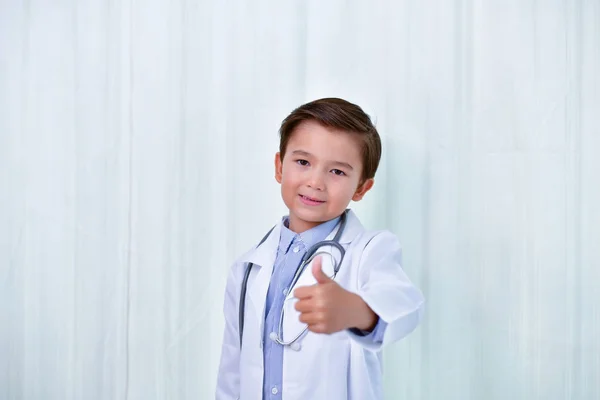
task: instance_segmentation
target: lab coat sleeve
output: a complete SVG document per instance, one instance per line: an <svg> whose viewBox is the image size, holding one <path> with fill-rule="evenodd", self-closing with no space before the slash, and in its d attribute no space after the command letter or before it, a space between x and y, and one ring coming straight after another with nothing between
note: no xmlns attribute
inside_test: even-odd
<svg viewBox="0 0 600 400"><path fill-rule="evenodd" d="M375 328L371 331L364 331L357 328L349 328L349 331L354 334L370 340L374 342L382 342L384 333L387 326L386 322L378 318Z"/></svg>
<svg viewBox="0 0 600 400"><path fill-rule="evenodd" d="M225 319L225 325L223 337L220 362L217 379L216 400L235 400L240 398L240 352L238 322L239 293L238 286L239 281L235 276L235 268L231 267L227 280L223 308Z"/></svg>
<svg viewBox="0 0 600 400"><path fill-rule="evenodd" d="M400 340L415 330L420 321L424 303L424 298L420 290L412 283L404 272L401 265L401 248L397 237L389 231L382 231L374 236L364 248L359 262L358 281L358 293L361 297L384 323L383 340L374 340L373 335L361 336L350 332L350 337L356 342L371 350L377 351L387 344Z"/></svg>

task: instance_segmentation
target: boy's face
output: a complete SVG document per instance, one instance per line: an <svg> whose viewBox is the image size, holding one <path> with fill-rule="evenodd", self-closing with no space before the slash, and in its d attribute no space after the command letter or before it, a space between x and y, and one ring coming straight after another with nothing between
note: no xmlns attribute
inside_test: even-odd
<svg viewBox="0 0 600 400"><path fill-rule="evenodd" d="M280 159L279 152L275 157L275 178L281 185L282 197L290 212L290 230L300 233L342 214L351 200L360 201L373 184L373 179L368 179L359 186L363 167L362 162L360 139L355 135L326 128L315 121L303 121L296 127L288 142L284 159Z"/></svg>

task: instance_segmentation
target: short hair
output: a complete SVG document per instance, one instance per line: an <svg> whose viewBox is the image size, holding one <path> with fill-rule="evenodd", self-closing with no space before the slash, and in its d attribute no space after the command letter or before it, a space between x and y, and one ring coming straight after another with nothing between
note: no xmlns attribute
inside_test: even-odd
<svg viewBox="0 0 600 400"><path fill-rule="evenodd" d="M362 157L363 167L361 179L361 184L368 179L374 178L381 158L382 149L380 137L377 130L368 115L357 105L339 98L323 98L301 105L290 113L283 121L279 130L280 136L280 144L279 149L281 160L284 157L288 143L296 127L304 121L313 120L326 127L358 135L362 143Z"/></svg>

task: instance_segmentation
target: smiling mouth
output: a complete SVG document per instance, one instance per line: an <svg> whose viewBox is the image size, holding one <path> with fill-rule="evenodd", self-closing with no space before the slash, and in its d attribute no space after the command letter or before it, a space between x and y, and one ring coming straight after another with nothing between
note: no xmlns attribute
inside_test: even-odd
<svg viewBox="0 0 600 400"><path fill-rule="evenodd" d="M326 201L323 201L309 197L310 196L299 195L300 198L305 202L312 204L321 204L325 202Z"/></svg>

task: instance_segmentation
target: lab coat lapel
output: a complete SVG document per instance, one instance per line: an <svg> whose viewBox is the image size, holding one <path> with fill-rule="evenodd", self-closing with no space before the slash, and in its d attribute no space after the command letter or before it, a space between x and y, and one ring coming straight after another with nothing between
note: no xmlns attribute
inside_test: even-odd
<svg viewBox="0 0 600 400"><path fill-rule="evenodd" d="M253 274L255 274L255 278L249 280L247 295L254 307L257 320L262 327L263 316L267 293L271 276L276 258L277 248L278 248L281 229L281 222L274 228L267 239L259 246L247 252L240 260L243 264L244 271L247 267L248 263L253 263Z"/></svg>
<svg viewBox="0 0 600 400"><path fill-rule="evenodd" d="M347 212L347 218L346 227L340 238L340 244L348 244L354 240L358 235L364 231L364 228L360 221L353 211L350 208ZM328 236L327 240L332 240L335 235L336 231L334 231Z"/></svg>

